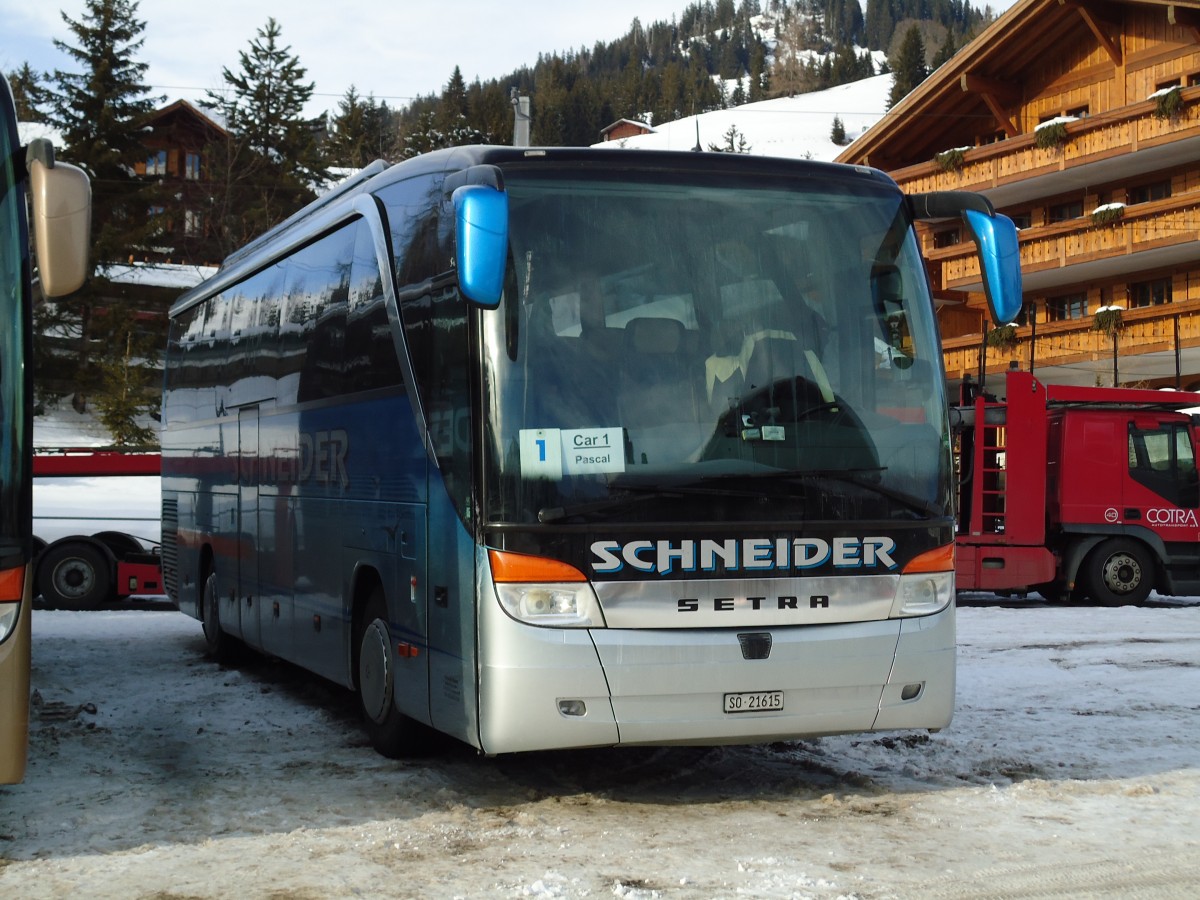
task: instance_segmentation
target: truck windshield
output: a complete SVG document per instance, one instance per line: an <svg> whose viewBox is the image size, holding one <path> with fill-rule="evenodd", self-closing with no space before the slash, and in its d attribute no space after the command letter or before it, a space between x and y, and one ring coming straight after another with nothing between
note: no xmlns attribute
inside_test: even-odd
<svg viewBox="0 0 1200 900"><path fill-rule="evenodd" d="M482 313L486 522L495 523L662 522L929 518L948 514L948 451L944 393L933 308L902 196L892 184L823 166L811 178L765 179L660 172L609 176L505 172L511 207L511 263L501 307Z"/></svg>

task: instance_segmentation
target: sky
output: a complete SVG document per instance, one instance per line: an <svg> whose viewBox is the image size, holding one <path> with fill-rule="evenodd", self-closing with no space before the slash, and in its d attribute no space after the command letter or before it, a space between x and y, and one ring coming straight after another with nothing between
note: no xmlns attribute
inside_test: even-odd
<svg viewBox="0 0 1200 900"><path fill-rule="evenodd" d="M222 89L221 68L239 69L238 53L246 49L272 13L280 25L282 40L299 59L316 88L308 114L335 109L351 84L362 97L370 94L394 107L403 106L416 97L440 93L457 64L467 81L494 79L537 61L537 55L592 47L598 41L612 41L625 34L636 16L646 25L676 17L691 0L607 0L599 4L538 0L513 5L486 0L381 3L365 0L340 0L336 3L293 0L286 4L266 4L245 0L207 0L201 3L181 3L177 0L140 0L137 15L147 23L138 59L149 64L147 80L155 95L199 101L208 89ZM75 70L74 62L53 47L54 38L75 42L59 12L79 22L86 10L83 0L50 0L42 3L0 0L0 70L9 72L27 62L38 71ZM999 12L1016 0L989 0L972 4Z"/></svg>

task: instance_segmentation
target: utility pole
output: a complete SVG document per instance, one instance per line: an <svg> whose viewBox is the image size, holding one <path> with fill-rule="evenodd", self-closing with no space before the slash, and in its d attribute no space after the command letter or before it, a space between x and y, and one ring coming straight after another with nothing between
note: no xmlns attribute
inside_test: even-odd
<svg viewBox="0 0 1200 900"><path fill-rule="evenodd" d="M526 96L518 96L517 89L513 88L510 95L511 102L514 109L514 123L513 146L518 147L526 147L530 145L530 131L531 127L530 98Z"/></svg>

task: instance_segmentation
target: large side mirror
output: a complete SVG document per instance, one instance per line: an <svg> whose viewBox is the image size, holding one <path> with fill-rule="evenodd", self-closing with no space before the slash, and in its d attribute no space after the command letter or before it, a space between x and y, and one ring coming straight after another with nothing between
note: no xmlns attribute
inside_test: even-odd
<svg viewBox="0 0 1200 900"><path fill-rule="evenodd" d="M456 260L460 291L471 302L485 308L494 309L500 304L508 255L508 227L509 211L507 194L488 185L465 185L454 190L452 197L456 213Z"/></svg>
<svg viewBox="0 0 1200 900"><path fill-rule="evenodd" d="M907 198L914 217L925 220L961 216L976 243L985 295L995 324L1002 325L1012 322L1020 312L1023 302L1018 239L1016 226L1008 217L996 213L991 203L981 195L969 192L946 191L911 195Z"/></svg>
<svg viewBox="0 0 1200 900"><path fill-rule="evenodd" d="M72 293L81 287L87 275L91 217L91 190L87 175L79 167L55 162L48 141L39 140L31 143L27 157L32 199L33 230L42 291L46 296L57 297Z"/></svg>
<svg viewBox="0 0 1200 900"><path fill-rule="evenodd" d="M1006 325L1014 320L1022 308L1023 298L1017 230L1012 220L1001 214L987 215L974 210L964 210L963 217L975 240L980 261L985 294L995 325Z"/></svg>

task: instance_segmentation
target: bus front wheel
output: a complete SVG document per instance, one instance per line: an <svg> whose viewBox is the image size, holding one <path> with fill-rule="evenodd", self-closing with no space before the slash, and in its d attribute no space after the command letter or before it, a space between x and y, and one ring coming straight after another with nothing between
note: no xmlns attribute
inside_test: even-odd
<svg viewBox="0 0 1200 900"><path fill-rule="evenodd" d="M386 604L382 589L377 587L368 599L359 629L356 675L357 692L366 730L374 748L382 755L392 759L413 755L420 749L417 733L419 724L400 713L395 707L395 663Z"/></svg>

